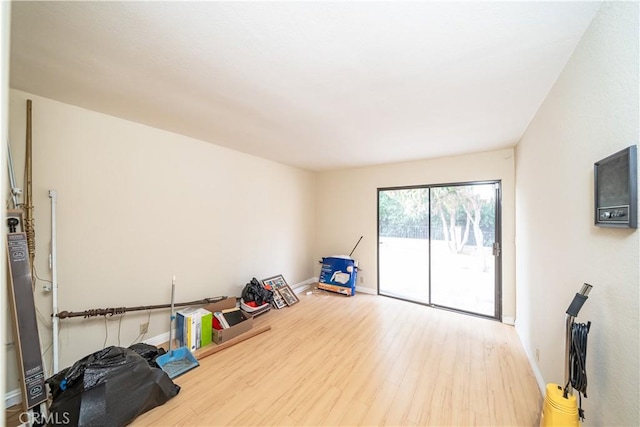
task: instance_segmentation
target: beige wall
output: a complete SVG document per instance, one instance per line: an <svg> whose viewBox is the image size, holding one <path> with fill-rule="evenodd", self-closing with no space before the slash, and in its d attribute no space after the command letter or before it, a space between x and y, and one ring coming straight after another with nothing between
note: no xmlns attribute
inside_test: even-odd
<svg viewBox="0 0 640 427"><path fill-rule="evenodd" d="M8 133L8 100L9 46L10 24L10 2L1 2L0 7L0 87L1 98L0 105L0 136L4 142ZM8 338L5 330L6 316L0 313L0 412L4 414L5 403L6 377L6 349L5 344ZM6 306L6 274L6 264L3 260L0 264L0 280L2 288L0 292L0 309L4 310ZM5 149L0 150L0 170L6 171L5 154ZM0 189L3 201L6 197L6 189L4 185ZM2 219L4 223L4 214Z"/></svg>
<svg viewBox="0 0 640 427"><path fill-rule="evenodd" d="M50 278L47 259L50 242L50 188L58 191L58 248L59 310L79 311L94 308L161 304L170 302L171 276L177 275L176 301L187 301L222 295L239 296L244 285L253 277L262 278L282 273L292 285L315 275L312 249L315 233L315 177L312 173L135 123L12 90L10 94L10 134L16 168L23 172L26 98L33 99L33 179L37 249L36 264L38 275L45 279ZM85 320L78 318L62 320L60 336L60 368L66 367L79 358L102 347L105 340L105 318ZM121 324L120 345L129 346L138 334L139 324L146 322L147 313L126 314ZM157 311L152 314L148 338L168 331L169 311ZM44 282L39 282L36 298L37 306L47 320L51 313L51 295L40 290ZM106 321L108 332L107 345L118 344L118 320ZM40 321L43 349L50 341L51 335ZM16 389L15 376L7 389Z"/></svg>
<svg viewBox="0 0 640 427"><path fill-rule="evenodd" d="M503 318L513 318L515 314L514 227L514 161L512 148L496 151L460 156L320 173L318 178L317 215L318 220L316 253L318 257L349 253L360 236L365 236L353 256L360 262L358 286L377 291L377 188L387 187L502 179L503 235Z"/></svg>
<svg viewBox="0 0 640 427"><path fill-rule="evenodd" d="M639 126L638 3L604 3L576 50L516 148L517 329L542 383L562 382L564 369L564 317L566 308L584 281L595 286L578 318L580 322L592 321L587 353L588 399L583 400L586 416L585 425L640 425L639 402L639 324L640 234L639 230L598 228L593 225L593 163L632 144L638 144ZM534 359L537 348L540 356L539 363Z"/></svg>

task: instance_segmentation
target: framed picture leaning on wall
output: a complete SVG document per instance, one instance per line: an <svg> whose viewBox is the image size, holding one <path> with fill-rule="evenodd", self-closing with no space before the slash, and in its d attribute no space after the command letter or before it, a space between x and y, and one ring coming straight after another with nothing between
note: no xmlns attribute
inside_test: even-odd
<svg viewBox="0 0 640 427"><path fill-rule="evenodd" d="M265 279L261 281L264 287L268 289L276 290L289 285L287 283L286 281L282 275L278 275Z"/></svg>
<svg viewBox="0 0 640 427"><path fill-rule="evenodd" d="M287 306L286 302L281 295L278 290L273 290L273 299L272 304L276 309L280 309Z"/></svg>
<svg viewBox="0 0 640 427"><path fill-rule="evenodd" d="M291 288L287 285L284 287L282 287L277 290L285 301L288 306L290 306L298 302L299 302L299 300Z"/></svg>

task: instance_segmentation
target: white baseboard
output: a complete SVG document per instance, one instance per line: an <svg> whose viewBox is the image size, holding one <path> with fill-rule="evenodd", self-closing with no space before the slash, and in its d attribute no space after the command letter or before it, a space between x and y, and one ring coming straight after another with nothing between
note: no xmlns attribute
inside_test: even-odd
<svg viewBox="0 0 640 427"><path fill-rule="evenodd" d="M169 331L168 331L159 335L145 339L141 342L148 344L153 345L157 347L168 342L170 337L170 335ZM176 336L175 333L175 329L174 332L174 337Z"/></svg>
<svg viewBox="0 0 640 427"><path fill-rule="evenodd" d="M546 391L546 384L542 374L534 357L527 349L523 342L521 338L517 327L516 328L516 332L526 355L535 377L540 390L544 398Z"/></svg>
<svg viewBox="0 0 640 427"><path fill-rule="evenodd" d="M10 391L5 394L5 408L9 408L22 402L22 397L20 389L17 389Z"/></svg>
<svg viewBox="0 0 640 427"><path fill-rule="evenodd" d="M525 354L526 354L535 377L541 392L544 398L546 391L546 384L542 375L535 360L529 352L525 350Z"/></svg>
<svg viewBox="0 0 640 427"><path fill-rule="evenodd" d="M513 326L515 325L515 318L513 317L508 316L504 316L502 319L502 323Z"/></svg>
<svg viewBox="0 0 640 427"><path fill-rule="evenodd" d="M356 293L362 293L374 295L378 295L378 293L376 289L372 289L367 287L360 286L356 286Z"/></svg>
<svg viewBox="0 0 640 427"><path fill-rule="evenodd" d="M291 286L292 290L297 294L300 294L311 287L313 283L317 283L318 279L316 278L311 278L304 281L295 284Z"/></svg>

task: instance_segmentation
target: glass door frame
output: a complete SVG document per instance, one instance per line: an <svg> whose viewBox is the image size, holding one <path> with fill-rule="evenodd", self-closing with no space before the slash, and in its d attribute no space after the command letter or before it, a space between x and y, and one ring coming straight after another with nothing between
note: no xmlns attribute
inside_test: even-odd
<svg viewBox="0 0 640 427"><path fill-rule="evenodd" d="M475 181L407 186L383 187L377 188L377 198L376 202L377 210L376 216L377 256L376 270L377 278L377 291L378 295L410 302L427 306L494 320L501 321L502 315L502 218L502 180L486 180L484 181ZM494 315L492 316L449 307L432 303L432 280L431 276L432 272L431 263L432 258L431 247L431 224L431 189L439 187L449 187L477 185L486 185L492 183L495 187L495 236L493 248L493 254L495 270L494 299ZM428 201L429 205L428 226L428 245L429 249L428 264L428 295L429 303L425 303L382 293L380 289L380 193L384 191L403 190L411 189L429 189Z"/></svg>

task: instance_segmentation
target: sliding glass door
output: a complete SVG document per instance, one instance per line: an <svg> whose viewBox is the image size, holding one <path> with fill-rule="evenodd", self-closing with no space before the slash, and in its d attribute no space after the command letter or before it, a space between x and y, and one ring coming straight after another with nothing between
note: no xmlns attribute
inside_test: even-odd
<svg viewBox="0 0 640 427"><path fill-rule="evenodd" d="M382 294L424 303L429 303L428 275L429 251L429 188L407 188L379 191L379 290Z"/></svg>
<svg viewBox="0 0 640 427"><path fill-rule="evenodd" d="M496 240L496 184L475 184L437 187L431 188L431 228L432 232L431 249L431 304L493 317L496 313L496 261L493 255L494 244Z"/></svg>
<svg viewBox="0 0 640 427"><path fill-rule="evenodd" d="M445 308L496 318L501 317L500 294L500 186L498 181L403 188L378 189L379 249L378 255L379 287L380 294Z"/></svg>

